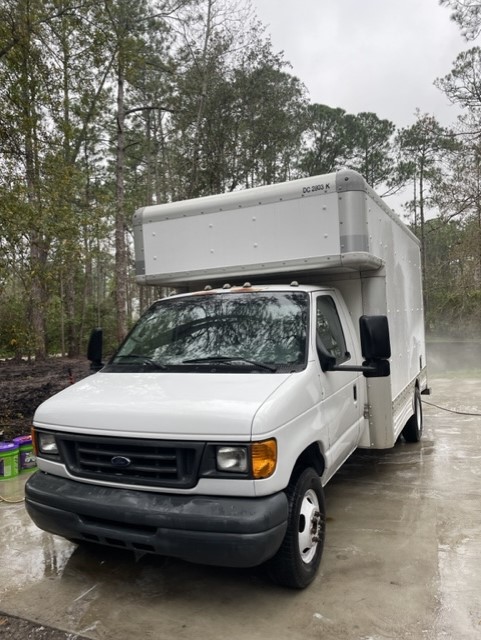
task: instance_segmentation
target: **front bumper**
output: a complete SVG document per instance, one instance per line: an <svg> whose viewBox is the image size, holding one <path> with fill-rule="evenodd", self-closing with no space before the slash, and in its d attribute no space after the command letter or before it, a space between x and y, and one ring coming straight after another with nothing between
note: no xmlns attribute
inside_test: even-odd
<svg viewBox="0 0 481 640"><path fill-rule="evenodd" d="M245 498L164 494L97 486L55 476L38 471L26 483L26 508L31 518L39 528L69 539L95 542L100 544L180 558L188 561L221 566L248 567L259 565L273 556L280 546L286 532L288 511L287 498L283 492L260 498Z"/></svg>

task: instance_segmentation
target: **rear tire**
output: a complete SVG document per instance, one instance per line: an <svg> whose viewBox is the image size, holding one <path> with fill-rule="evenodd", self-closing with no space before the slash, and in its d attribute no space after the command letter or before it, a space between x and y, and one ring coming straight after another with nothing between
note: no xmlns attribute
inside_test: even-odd
<svg viewBox="0 0 481 640"><path fill-rule="evenodd" d="M286 490L289 506L288 525L285 537L281 546L276 554L267 564L270 577L277 583L283 586L298 589L303 589L311 583L317 572L322 554L325 535L325 503L323 491L319 476L313 468L307 468L294 476Z"/></svg>
<svg viewBox="0 0 481 640"><path fill-rule="evenodd" d="M423 428L423 419L421 395L418 387L415 387L414 397L413 401L414 407L414 412L413 414L406 424L402 432L404 439L408 442L419 442L422 436Z"/></svg>

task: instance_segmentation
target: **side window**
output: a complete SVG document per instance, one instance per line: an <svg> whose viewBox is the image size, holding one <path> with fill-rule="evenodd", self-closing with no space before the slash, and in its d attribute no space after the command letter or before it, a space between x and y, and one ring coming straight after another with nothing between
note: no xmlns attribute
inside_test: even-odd
<svg viewBox="0 0 481 640"><path fill-rule="evenodd" d="M330 354L336 358L337 364L341 364L350 358L350 354L348 353L342 328L338 313L333 298L329 296L321 296L317 298L316 313L316 328L318 336L326 349Z"/></svg>

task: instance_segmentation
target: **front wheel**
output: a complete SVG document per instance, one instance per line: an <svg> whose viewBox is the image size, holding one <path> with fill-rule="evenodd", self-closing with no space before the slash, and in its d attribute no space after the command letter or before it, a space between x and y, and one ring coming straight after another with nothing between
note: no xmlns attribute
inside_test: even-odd
<svg viewBox="0 0 481 640"><path fill-rule="evenodd" d="M325 533L325 503L323 491L319 476L314 469L308 468L295 476L286 490L289 506L288 525L285 537L281 546L277 553L268 563L269 574L274 581L281 585L298 589L306 588L315 577L322 555Z"/></svg>
<svg viewBox="0 0 481 640"><path fill-rule="evenodd" d="M414 412L413 414L406 424L402 432L404 439L408 442L419 442L421 438L423 430L423 419L421 395L418 387L415 387L413 402L414 406Z"/></svg>

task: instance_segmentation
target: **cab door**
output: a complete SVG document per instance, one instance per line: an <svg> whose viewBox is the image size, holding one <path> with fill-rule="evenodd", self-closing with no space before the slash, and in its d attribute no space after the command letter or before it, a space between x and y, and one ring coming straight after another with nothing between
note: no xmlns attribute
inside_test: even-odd
<svg viewBox="0 0 481 640"><path fill-rule="evenodd" d="M320 420L328 427L329 441L328 464L329 468L328 476L332 475L357 446L360 437L364 405L364 383L361 373L348 371L322 371L316 348L316 354L320 373L321 395ZM341 304L335 291L329 291L315 295L314 305L315 339L321 341L327 351L336 358L336 364L360 364L356 361L359 354L354 342L355 336L351 335L343 304Z"/></svg>

